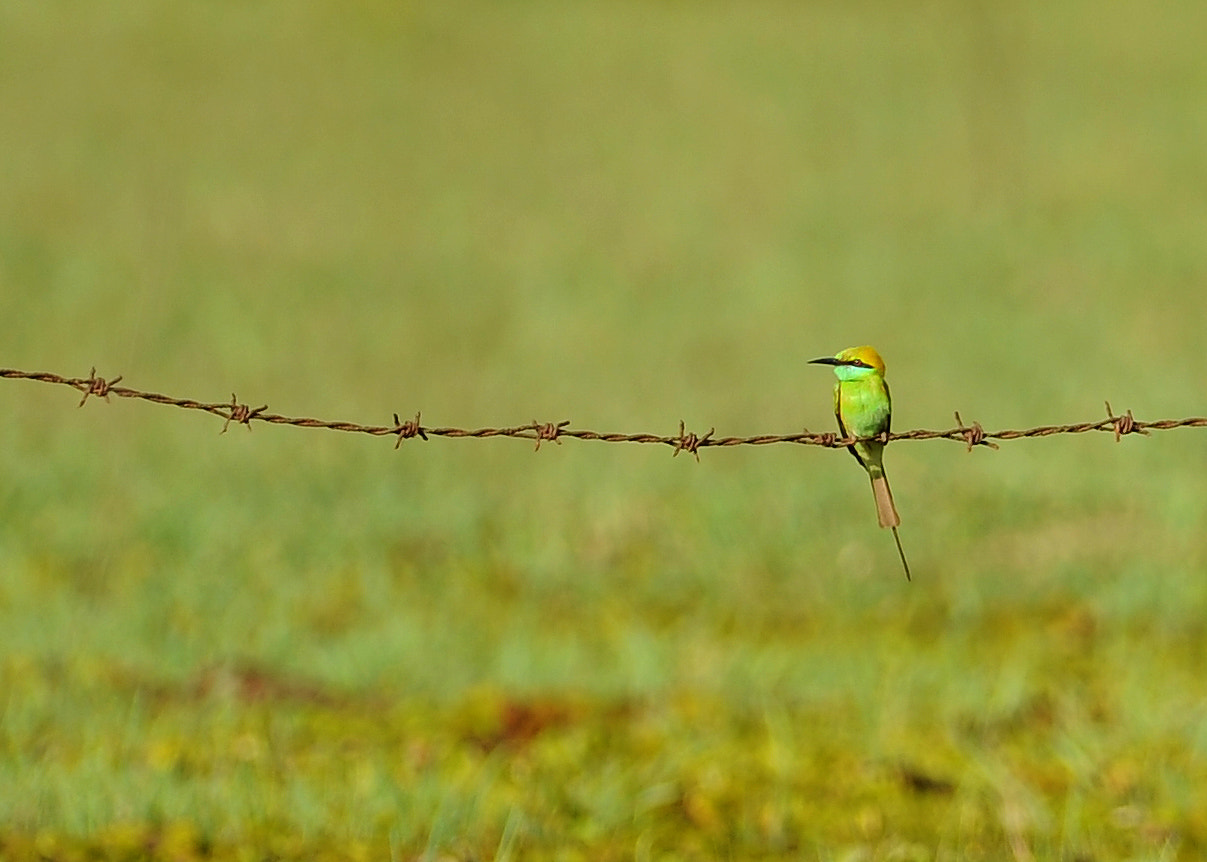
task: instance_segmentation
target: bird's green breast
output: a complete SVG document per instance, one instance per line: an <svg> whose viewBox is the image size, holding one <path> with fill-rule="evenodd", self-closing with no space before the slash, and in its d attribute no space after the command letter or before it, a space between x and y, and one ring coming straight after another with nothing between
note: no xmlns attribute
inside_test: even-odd
<svg viewBox="0 0 1207 862"><path fill-rule="evenodd" d="M835 410L849 434L860 437L880 434L890 428L891 402L888 388L881 377L869 377L858 380L841 380L835 386Z"/></svg>

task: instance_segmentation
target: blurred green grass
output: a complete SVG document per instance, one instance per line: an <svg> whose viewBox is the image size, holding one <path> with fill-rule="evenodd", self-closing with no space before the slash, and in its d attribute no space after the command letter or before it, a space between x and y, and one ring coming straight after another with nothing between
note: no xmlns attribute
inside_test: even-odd
<svg viewBox="0 0 1207 862"><path fill-rule="evenodd" d="M148 404L76 404L65 390L7 381L0 388L0 855L52 858L598 858L1047 859L1198 858L1207 843L1203 435L1191 430L1113 442L1108 435L1020 442L968 455L946 442L896 444L888 458L916 583L901 581L890 539L875 528L865 482L844 454L784 447L703 452L702 463L643 448L571 442L533 454L517 441L378 441L286 428L242 429ZM983 3L366 3L10 3L0 6L0 365L81 374L92 365L137 387L214 401L230 395L283 412L384 423L393 412L464 426L564 419L599 430L776 433L829 428L830 378L804 360L869 341L887 356L899 428L949 426L953 409L996 429L1099 417L1103 398L1144 418L1203 414L1207 71L1198 4Z"/></svg>

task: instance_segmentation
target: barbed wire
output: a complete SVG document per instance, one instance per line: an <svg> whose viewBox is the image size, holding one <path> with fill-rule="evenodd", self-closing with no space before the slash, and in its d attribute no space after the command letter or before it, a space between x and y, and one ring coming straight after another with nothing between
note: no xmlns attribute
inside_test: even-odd
<svg viewBox="0 0 1207 862"><path fill-rule="evenodd" d="M700 448L789 443L842 449L856 442L946 439L965 443L969 452L975 445L998 449L997 441L1102 431L1113 432L1116 442L1129 433L1148 436L1151 431L1190 427L1207 427L1207 416L1146 422L1135 419L1131 410L1117 416L1106 401L1106 418L1079 423L1041 426L1023 430L985 431L978 421L966 426L957 411L954 415L957 427L945 430L918 429L869 437L842 437L834 433L816 433L803 429L797 434L715 437L715 427L702 435L687 431L682 420L677 435L642 433L615 433L569 428L569 420L531 423L509 427L471 429L423 426L418 411L413 419L401 420L396 412L390 425L365 425L352 422L288 416L267 412L268 404L253 408L232 394L230 402L209 403L118 386L122 375L106 380L93 368L87 378L71 378L48 372L0 369L0 378L21 379L68 386L84 394L78 406L82 407L93 396L109 401L109 395L209 413L225 419L220 433L226 433L232 422L250 427L255 422L396 437L395 450L406 440L416 437L476 438L505 437L533 440L537 451L545 441L560 445L563 438L619 443L663 444L673 447L674 455L686 450L698 460Z"/></svg>

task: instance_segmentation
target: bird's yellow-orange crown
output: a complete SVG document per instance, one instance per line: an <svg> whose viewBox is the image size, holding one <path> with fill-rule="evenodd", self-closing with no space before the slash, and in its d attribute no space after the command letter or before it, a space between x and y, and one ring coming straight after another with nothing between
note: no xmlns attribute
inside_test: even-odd
<svg viewBox="0 0 1207 862"><path fill-rule="evenodd" d="M872 346L860 346L844 349L835 357L842 361L849 361L858 360L875 369L881 376L885 375L886 367L884 361Z"/></svg>

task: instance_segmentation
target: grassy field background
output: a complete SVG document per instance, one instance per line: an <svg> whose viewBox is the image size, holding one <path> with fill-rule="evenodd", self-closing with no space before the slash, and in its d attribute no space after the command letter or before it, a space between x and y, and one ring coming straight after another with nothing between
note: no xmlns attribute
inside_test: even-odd
<svg viewBox="0 0 1207 862"><path fill-rule="evenodd" d="M1207 433L1184 429L1116 442L1107 434L1016 442L968 454L948 441L896 443L887 458L916 580L907 585L858 469L845 453L791 446L703 451L699 465L662 447L443 440L405 442L261 425L220 435L219 419L126 400L85 405L64 388L0 380L0 855L6 858L1091 860L1200 858L1207 853ZM1104 399L1145 419L1207 414L1203 337L1207 311L1207 13L1200 3L778 2L141 2L17 2L0 6L0 366L82 375L92 366L135 387L209 401L239 398L281 413L385 424L393 412L462 428L565 419L596 430L749 434L830 429L830 374L806 360L872 342L888 360L897 429L950 427L954 410L993 429L1099 418Z"/></svg>

